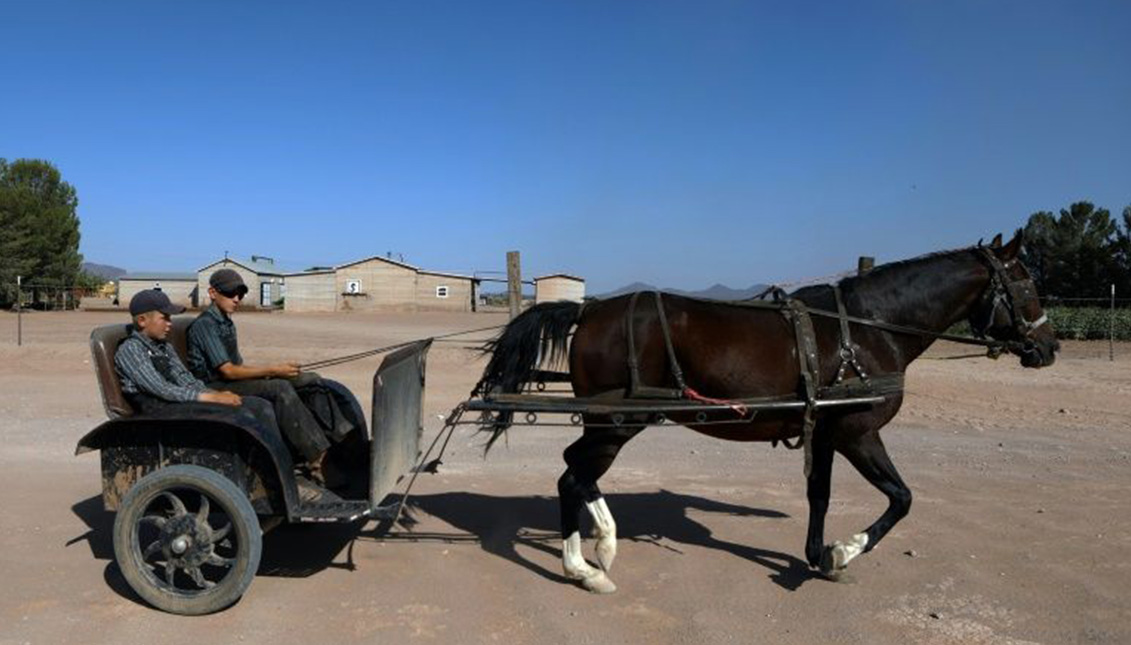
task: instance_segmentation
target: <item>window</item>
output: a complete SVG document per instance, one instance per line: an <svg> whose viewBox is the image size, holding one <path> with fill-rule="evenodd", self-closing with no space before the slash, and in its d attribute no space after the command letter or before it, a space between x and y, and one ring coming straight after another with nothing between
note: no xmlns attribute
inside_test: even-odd
<svg viewBox="0 0 1131 645"><path fill-rule="evenodd" d="M436 298L447 298L449 295L449 287L445 285L441 285L436 287Z"/></svg>
<svg viewBox="0 0 1131 645"><path fill-rule="evenodd" d="M345 293L349 295L358 295L362 293L361 285L361 281L358 279L347 279L346 284Z"/></svg>

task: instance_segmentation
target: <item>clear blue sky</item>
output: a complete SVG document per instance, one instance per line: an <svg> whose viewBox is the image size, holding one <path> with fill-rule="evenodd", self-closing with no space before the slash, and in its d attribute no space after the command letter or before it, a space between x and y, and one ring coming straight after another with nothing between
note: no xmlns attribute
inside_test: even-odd
<svg viewBox="0 0 1131 645"><path fill-rule="evenodd" d="M503 269L506 250L522 250L526 275L563 271L586 276L594 293L636 280L692 290L720 281L734 287L838 271L868 253L881 262L966 243L1023 225L1029 213L1087 198L1116 212L1131 203L1131 2L741 2L425 1L336 3L146 2L7 2L0 14L0 157L50 159L79 191L85 259L135 270L193 270L224 254L273 256L288 269L341 262L392 251L425 268L465 272Z"/></svg>

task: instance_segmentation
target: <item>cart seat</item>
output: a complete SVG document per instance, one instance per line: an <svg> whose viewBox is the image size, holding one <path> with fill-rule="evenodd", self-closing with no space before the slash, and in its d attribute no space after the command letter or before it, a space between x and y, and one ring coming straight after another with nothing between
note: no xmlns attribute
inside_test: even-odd
<svg viewBox="0 0 1131 645"><path fill-rule="evenodd" d="M98 327L92 331L90 341L92 361L101 392L103 404L108 417L112 419L125 416L132 416L135 412L122 392L120 383L115 367L114 360L118 345L129 333L128 325L124 323ZM186 358L187 348L187 328L196 318L191 315L183 315L172 318L173 325L168 337L183 362Z"/></svg>

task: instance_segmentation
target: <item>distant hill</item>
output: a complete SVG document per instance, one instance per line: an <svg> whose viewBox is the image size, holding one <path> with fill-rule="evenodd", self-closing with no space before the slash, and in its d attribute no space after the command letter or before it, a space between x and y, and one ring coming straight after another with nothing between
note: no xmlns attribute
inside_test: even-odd
<svg viewBox="0 0 1131 645"><path fill-rule="evenodd" d="M639 291L659 290L664 292L693 297L718 300L739 300L751 298L763 292L769 285L756 284L746 288L736 289L721 284L717 284L705 289L694 291L689 291L667 288L659 288L643 282L635 282L630 284L596 296L598 298L609 298L628 293Z"/></svg>
<svg viewBox="0 0 1131 645"><path fill-rule="evenodd" d="M118 267L88 262L84 262L81 266L82 271L99 277L107 281L117 280L120 276L125 275L128 271Z"/></svg>

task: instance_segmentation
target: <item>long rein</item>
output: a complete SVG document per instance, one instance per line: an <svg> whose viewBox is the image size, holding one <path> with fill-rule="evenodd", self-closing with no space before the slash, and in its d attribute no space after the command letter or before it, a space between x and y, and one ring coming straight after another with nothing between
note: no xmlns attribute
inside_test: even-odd
<svg viewBox="0 0 1131 645"><path fill-rule="evenodd" d="M487 327L461 331L402 342L361 352L300 364L298 369L305 371L335 366L403 348L424 341L440 341L450 339L454 337L487 331L491 331L503 328L504 324Z"/></svg>

